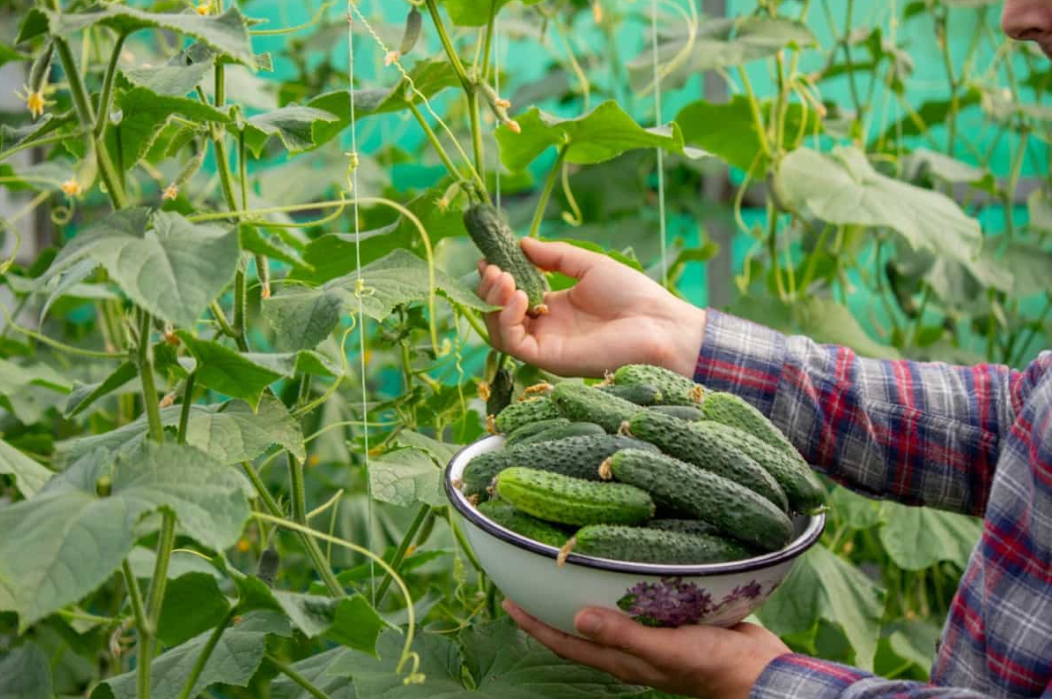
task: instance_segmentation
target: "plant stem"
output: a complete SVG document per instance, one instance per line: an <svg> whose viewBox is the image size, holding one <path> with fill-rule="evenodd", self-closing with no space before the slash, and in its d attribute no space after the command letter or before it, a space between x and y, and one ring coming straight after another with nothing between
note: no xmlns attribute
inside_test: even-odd
<svg viewBox="0 0 1054 699"><path fill-rule="evenodd" d="M193 400L193 394L196 377L196 372L193 372L186 378L180 418L177 435L177 444L185 444L186 440L186 433Z"/></svg>
<svg viewBox="0 0 1054 699"><path fill-rule="evenodd" d="M455 180L460 180L461 176L456 167L445 150L434 131L427 122L420 110L412 101L407 101L408 108L417 121L448 172Z"/></svg>
<svg viewBox="0 0 1054 699"><path fill-rule="evenodd" d="M391 568L397 573L406 555L411 543L425 520L430 516L434 516L430 505L422 504L410 526L405 533L390 563ZM392 581L392 576L387 572L377 588L375 599L379 602L383 599L384 594Z"/></svg>
<svg viewBox="0 0 1054 699"><path fill-rule="evenodd" d="M533 238L537 238L541 223L549 200L557 178L561 170L568 147L566 143L559 149L557 157L547 176L538 202L535 209L530 226L528 235Z"/></svg>
<svg viewBox="0 0 1054 699"><path fill-rule="evenodd" d="M451 510L448 510L447 515L448 523L455 538L471 564L478 572L483 572L482 567L468 543Z"/></svg>
<svg viewBox="0 0 1054 699"><path fill-rule="evenodd" d="M137 361L143 392L144 410L147 415L150 439L158 443L162 443L164 436L160 415L158 394L154 380L154 374L149 342L151 327L151 315L147 312L140 309L140 321L137 354Z"/></svg>
<svg viewBox="0 0 1054 699"><path fill-rule="evenodd" d="M744 68L741 65L737 67L737 71L744 88L758 135L763 155L767 158L771 156L772 151L768 139L763 120L761 116L759 104L753 90L752 85Z"/></svg>
<svg viewBox="0 0 1054 699"><path fill-rule="evenodd" d="M93 134L97 141L103 137L110 112L118 61L127 35L121 32L116 39L104 77L103 85L98 104L99 108L94 127Z"/></svg>
<svg viewBox="0 0 1054 699"><path fill-rule="evenodd" d="M48 136L35 140L18 144L8 149L0 152L0 162L21 151L30 149L41 146L47 145L82 136L85 132L79 129L71 133L64 133Z"/></svg>
<svg viewBox="0 0 1054 699"><path fill-rule="evenodd" d="M330 699L330 697L301 675L288 664L268 654L266 658L272 664L283 674L300 687L317 699Z"/></svg>
<svg viewBox="0 0 1054 699"><path fill-rule="evenodd" d="M306 524L306 514L305 491L302 464L292 454L287 452L287 464L289 472L290 488L290 494L292 513L292 520L300 524Z"/></svg>
<svg viewBox="0 0 1054 699"><path fill-rule="evenodd" d="M233 612L227 614L221 622L214 629L208 640L196 659L195 663L188 676L179 695L179 699L189 699L192 695L193 689L220 639L228 626L233 616Z"/></svg>
<svg viewBox="0 0 1054 699"><path fill-rule="evenodd" d="M175 541L175 516L163 510L162 524L158 540L158 550L147 603L147 612L152 632L156 627L156 623L160 613L167 581L169 561Z"/></svg>
<svg viewBox="0 0 1054 699"><path fill-rule="evenodd" d="M952 61L947 33L947 7L937 10L934 27L937 34L937 41L940 48L951 95L949 110L946 116L946 122L948 130L948 136L947 153L953 156L956 137L957 119L960 106L958 90L959 86Z"/></svg>
<svg viewBox="0 0 1054 699"><path fill-rule="evenodd" d="M489 14L484 37L484 42L482 63L482 67L479 76L479 80L487 80L490 64L492 44L494 33L497 0L491 0Z"/></svg>
<svg viewBox="0 0 1054 699"><path fill-rule="evenodd" d="M470 130L472 138L475 166L476 171L481 180L485 183L485 165L483 145L481 123L479 112L479 97L478 90L474 85L469 93L467 93L467 97L470 121ZM487 191L484 184L483 194Z"/></svg>
<svg viewBox="0 0 1054 699"><path fill-rule="evenodd" d="M771 200L766 203L766 210L768 226L768 236L767 241L768 249L777 291L780 300L786 303L787 299L786 293L783 282L777 247L778 227L778 216L774 205Z"/></svg>
<svg viewBox="0 0 1054 699"><path fill-rule="evenodd" d="M224 312L217 302L213 301L209 307L219 326L222 333L236 340L238 336L234 329L230 324Z"/></svg>
<svg viewBox="0 0 1054 699"><path fill-rule="evenodd" d="M235 334L235 341L240 351L245 352L249 351L246 335L246 278L244 269L240 265L235 275L234 289L233 327Z"/></svg>
<svg viewBox="0 0 1054 699"><path fill-rule="evenodd" d="M464 67L450 39L438 10L436 0L426 0L426 5L439 37L444 50L464 90L468 93L473 90L473 86L467 75Z"/></svg>
<svg viewBox="0 0 1054 699"><path fill-rule="evenodd" d="M122 569L134 616L137 633L137 666L136 673L137 699L150 699L150 673L151 667L150 648L152 641L152 628L145 611L139 586L127 558L122 561Z"/></svg>

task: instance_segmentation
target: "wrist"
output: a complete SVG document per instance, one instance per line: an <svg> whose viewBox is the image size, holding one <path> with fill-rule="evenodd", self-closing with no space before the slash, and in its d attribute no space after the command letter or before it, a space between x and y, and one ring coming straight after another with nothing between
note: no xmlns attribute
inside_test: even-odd
<svg viewBox="0 0 1054 699"><path fill-rule="evenodd" d="M680 299L672 298L669 310L663 315L665 327L656 337L657 342L650 363L666 368L690 378L694 376L696 365L704 336L706 320L706 311Z"/></svg>

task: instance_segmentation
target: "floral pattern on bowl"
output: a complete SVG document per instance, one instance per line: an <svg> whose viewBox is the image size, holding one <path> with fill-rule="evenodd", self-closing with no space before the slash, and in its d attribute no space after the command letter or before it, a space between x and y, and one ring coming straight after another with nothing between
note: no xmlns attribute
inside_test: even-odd
<svg viewBox="0 0 1054 699"><path fill-rule="evenodd" d="M690 581L685 581L680 577L665 577L657 582L642 581L627 589L625 593L617 602L617 606L643 625L658 627L677 627L689 624L708 623L718 623L727 618L741 618L767 598L778 587L779 582L765 581L764 585L752 579L748 584L737 586L716 603L709 591Z"/></svg>

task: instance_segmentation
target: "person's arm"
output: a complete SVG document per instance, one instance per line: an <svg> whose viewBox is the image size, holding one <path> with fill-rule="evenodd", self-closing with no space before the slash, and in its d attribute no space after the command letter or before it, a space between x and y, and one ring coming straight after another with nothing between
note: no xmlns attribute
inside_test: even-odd
<svg viewBox="0 0 1054 699"><path fill-rule="evenodd" d="M734 392L750 402L783 430L808 461L833 478L872 497L891 497L902 502L976 514L984 511L1001 444L1035 382L1050 365L1050 354L1044 354L1022 373L995 364L966 367L908 361L889 361L860 358L844 346L820 345L804 337L791 337L710 309L695 371L695 379L712 389Z"/></svg>

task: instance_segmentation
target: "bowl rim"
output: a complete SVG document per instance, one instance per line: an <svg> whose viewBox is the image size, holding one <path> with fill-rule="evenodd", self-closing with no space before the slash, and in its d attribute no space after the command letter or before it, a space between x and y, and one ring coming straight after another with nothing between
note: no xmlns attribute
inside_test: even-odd
<svg viewBox="0 0 1054 699"><path fill-rule="evenodd" d="M739 561L703 564L677 565L630 562L587 556L571 552L565 562L591 568L629 574L669 577L697 577L747 572L770 567L795 559L816 543L824 530L826 522L826 514L822 511L809 517L808 525L802 533L782 549ZM501 438L496 435L490 435L458 449L443 470L444 490L448 499L460 515L489 535L523 550L556 560L560 549L533 540L503 527L482 515L454 485L451 476L455 464L461 459L464 452L484 442Z"/></svg>

